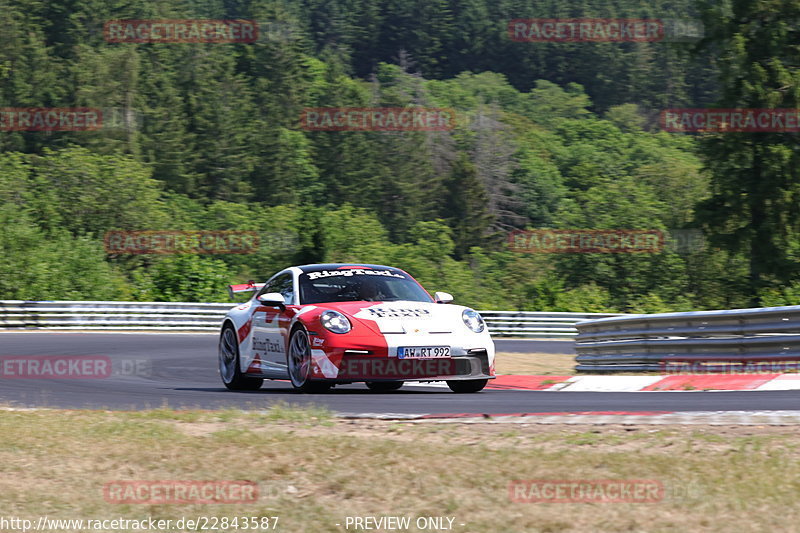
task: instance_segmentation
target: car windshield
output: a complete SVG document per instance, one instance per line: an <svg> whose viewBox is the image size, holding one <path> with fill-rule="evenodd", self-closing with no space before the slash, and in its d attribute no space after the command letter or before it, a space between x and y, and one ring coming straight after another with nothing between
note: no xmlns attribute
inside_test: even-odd
<svg viewBox="0 0 800 533"><path fill-rule="evenodd" d="M349 269L345 270L322 270L303 273L300 277L300 304L353 301L409 301L432 302L431 298L418 283L405 273L394 270L360 269Z"/></svg>

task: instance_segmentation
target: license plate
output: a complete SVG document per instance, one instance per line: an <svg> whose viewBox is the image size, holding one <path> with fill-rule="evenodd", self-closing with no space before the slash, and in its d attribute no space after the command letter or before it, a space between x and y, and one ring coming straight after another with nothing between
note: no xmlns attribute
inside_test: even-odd
<svg viewBox="0 0 800 533"><path fill-rule="evenodd" d="M399 347L397 350L397 357L400 359L416 359L441 358L450 357L450 346L426 346L424 347Z"/></svg>

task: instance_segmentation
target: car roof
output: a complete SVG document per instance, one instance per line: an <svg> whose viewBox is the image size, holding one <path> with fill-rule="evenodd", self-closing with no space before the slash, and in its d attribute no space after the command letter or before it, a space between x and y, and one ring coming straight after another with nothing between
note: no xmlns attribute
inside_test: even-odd
<svg viewBox="0 0 800 533"><path fill-rule="evenodd" d="M395 267L380 265L361 263L322 263L320 264L314 264L302 265L295 267L304 272L313 272L323 270L334 270L346 267L389 270L403 272L402 270Z"/></svg>

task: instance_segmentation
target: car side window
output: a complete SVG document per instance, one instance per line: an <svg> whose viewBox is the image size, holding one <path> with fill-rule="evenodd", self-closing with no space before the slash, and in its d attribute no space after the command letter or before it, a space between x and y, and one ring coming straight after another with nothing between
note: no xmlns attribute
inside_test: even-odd
<svg viewBox="0 0 800 533"><path fill-rule="evenodd" d="M293 277L290 273L285 276L282 276L281 284L279 286L276 292L280 292L284 298L284 302L286 305L290 305L294 303L294 298Z"/></svg>
<svg viewBox="0 0 800 533"><path fill-rule="evenodd" d="M290 305L294 303L293 277L291 273L287 273L277 277L272 280L263 287L259 295L274 292L280 293L283 296L285 304Z"/></svg>

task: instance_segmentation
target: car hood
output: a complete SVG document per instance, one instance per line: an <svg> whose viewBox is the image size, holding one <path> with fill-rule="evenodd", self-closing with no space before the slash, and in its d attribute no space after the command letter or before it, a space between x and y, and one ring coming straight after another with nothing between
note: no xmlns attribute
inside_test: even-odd
<svg viewBox="0 0 800 533"><path fill-rule="evenodd" d="M466 307L456 305L411 301L371 302L348 302L325 305L326 307L337 310L357 320L366 326L382 334L399 333L452 333L463 324L461 314Z"/></svg>

